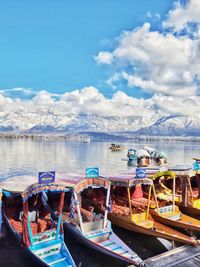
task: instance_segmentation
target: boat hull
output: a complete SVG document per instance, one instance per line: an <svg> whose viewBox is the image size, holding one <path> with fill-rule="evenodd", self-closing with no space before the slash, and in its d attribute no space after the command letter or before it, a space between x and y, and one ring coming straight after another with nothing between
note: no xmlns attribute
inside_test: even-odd
<svg viewBox="0 0 200 267"><path fill-rule="evenodd" d="M26 253L27 254L40 266L48 266L48 267L53 265L47 263L39 257L28 247L24 247L23 249ZM20 234L17 233L10 224L8 219L5 213L3 211L3 218L6 225L8 229L11 233L16 239L18 244L20 245L21 243L21 238ZM76 266L71 257L71 262L69 264L61 262L56 263L52 266L57 267L60 267L65 266L74 267ZM66 249L66 253L68 254L68 251L65 245L66 244L63 244L65 249Z"/></svg>
<svg viewBox="0 0 200 267"><path fill-rule="evenodd" d="M100 252L108 255L124 262L130 263L135 265L136 266L143 266L143 264L136 264L138 263L134 261L120 255L114 252L109 250L95 242L93 242L84 236L81 232L78 227L71 225L70 223L64 222L64 227L66 230L67 231L76 238L76 240L91 248ZM113 233L111 233L113 239L114 237L114 239L122 244L123 242ZM127 249L131 250L125 245L125 244L123 245L127 247Z"/></svg>
<svg viewBox="0 0 200 267"><path fill-rule="evenodd" d="M152 209L151 208L150 212L153 217L155 221L162 223L166 225L183 229L187 229L193 231L200 231L200 221L196 219L182 213L181 216L182 217L178 220L174 220L164 217L160 216L157 212Z"/></svg>
<svg viewBox="0 0 200 267"><path fill-rule="evenodd" d="M200 209L195 208L190 206L186 207L182 206L180 203L176 203L176 204L183 213L193 217L200 220Z"/></svg>
<svg viewBox="0 0 200 267"><path fill-rule="evenodd" d="M131 231L146 234L151 236L164 238L169 240L183 243L187 244L196 245L196 241L195 239L181 233L164 225L154 221L155 228L146 228L142 226L136 224L131 221L130 217L118 214L111 213L110 215L109 213L109 218L113 224L119 227L121 227Z"/></svg>

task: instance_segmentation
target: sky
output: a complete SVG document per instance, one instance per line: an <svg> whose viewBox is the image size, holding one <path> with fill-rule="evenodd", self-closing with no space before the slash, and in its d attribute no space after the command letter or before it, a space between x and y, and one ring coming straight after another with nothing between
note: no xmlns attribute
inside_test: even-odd
<svg viewBox="0 0 200 267"><path fill-rule="evenodd" d="M9 0L0 0L0 112L11 112L35 107L36 114L38 106L47 106L46 111L52 111L52 105L56 106L55 112L60 112L64 114L81 112L96 113L103 116L111 115L116 116L135 115L143 113L164 114L200 115L199 101L200 67L200 0L170 0L166 1L154 0L103 0L99 1L85 0Z"/></svg>
<svg viewBox="0 0 200 267"><path fill-rule="evenodd" d="M173 1L147 0L140 1L124 0L103 0L99 1L89 0L81 1L83 0L31 0L27 1L23 0L10 0L12 1L1 0L0 17L0 88L4 89L19 88L30 88L37 91L44 90L55 93L62 93L89 86L93 86L99 89L104 95L109 97L113 95L114 91L112 87L106 82L115 71L113 66L104 66L98 63L94 58L102 51L111 51L118 45L117 40L124 31L132 31L141 26L146 22L151 20L152 28L159 28L162 20L173 5ZM127 89L127 84L122 82L118 85L120 90L126 90L130 95L134 95L132 91ZM137 89L135 95L139 93Z"/></svg>

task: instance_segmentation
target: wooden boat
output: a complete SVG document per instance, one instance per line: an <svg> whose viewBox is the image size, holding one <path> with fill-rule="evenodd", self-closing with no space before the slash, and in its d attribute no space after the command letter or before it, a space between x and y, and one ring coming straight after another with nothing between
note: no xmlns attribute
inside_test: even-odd
<svg viewBox="0 0 200 267"><path fill-rule="evenodd" d="M173 171L176 175L176 184L175 188L176 192L175 202L176 204L183 213L196 218L200 220L200 210L199 205L200 199L199 201L200 195L200 170L194 170L189 166L179 165L177 166L166 166L164 169ZM150 167L146 168L146 173L148 178L153 179L153 177L158 171L159 173L159 168L157 167ZM166 197L170 197L172 200L172 192L173 188L172 183L170 184L166 179L165 184L165 188L167 191ZM134 168L131 172L126 170L127 171L122 171L122 174L129 175L131 177L135 175L135 170ZM199 158L192 158L196 160Z"/></svg>
<svg viewBox="0 0 200 267"><path fill-rule="evenodd" d="M39 183L38 184L34 178L22 176L24 177L16 177L0 183L3 193L3 212L5 223L24 248L40 265L45 266L62 267L66 266L71 267L75 267L75 264L64 242L64 237L62 219L62 204L66 188L63 182ZM50 215L49 211L42 205L41 195L45 193L48 194L53 193L59 195L60 199L58 210L58 220L53 220Z"/></svg>
<svg viewBox="0 0 200 267"><path fill-rule="evenodd" d="M109 149L111 149L111 151L120 151L124 149L124 147L118 144L114 144L112 143Z"/></svg>
<svg viewBox="0 0 200 267"><path fill-rule="evenodd" d="M154 183L156 188L156 193L158 200L160 208L157 207L156 209L150 209L151 214L155 220L164 224L169 225L173 227L178 227L183 229L187 229L193 231L200 231L200 220L198 220L190 216L186 215L180 211L178 206L176 204L175 206L175 201L180 203L181 195L176 195L176 174L172 171L165 171L163 172L159 172L153 176ZM172 190L168 188L165 184L166 181L170 181L172 185Z"/></svg>
<svg viewBox="0 0 200 267"><path fill-rule="evenodd" d="M64 174L60 175L60 176L64 182L70 182L72 190L66 197L64 203L63 217L65 229L69 232L79 241L83 243L91 248L108 255L118 259L124 262L132 264L135 266L143 266L144 264L140 257L134 252L113 232L110 221L107 219L109 206L110 192L110 183L107 179L99 178L99 175L95 178L84 178L84 176L77 174L72 173L70 174ZM103 215L99 213L95 210L94 214L94 208L89 205L86 200L88 194L92 194L93 191L98 189L105 194L104 211ZM49 199L48 203L51 207L51 200ZM95 176L94 173L89 177Z"/></svg>
<svg viewBox="0 0 200 267"><path fill-rule="evenodd" d="M130 176L120 175L108 176L112 184L111 187L112 211L108 215L108 217L112 223L119 227L121 227L131 231L138 232L152 236L164 238L170 240L193 245L197 245L197 240L193 238L181 233L154 220L150 213L149 215L150 206L157 205L156 197L153 182L151 179L142 179L130 178ZM148 200L142 197L136 199L132 199L133 192L134 188L136 188L139 186L149 187ZM91 198L88 200L95 206L99 206L101 203L100 199L96 200ZM155 196L155 201L152 201L150 198L152 188ZM143 207L141 209L141 203L143 203Z"/></svg>

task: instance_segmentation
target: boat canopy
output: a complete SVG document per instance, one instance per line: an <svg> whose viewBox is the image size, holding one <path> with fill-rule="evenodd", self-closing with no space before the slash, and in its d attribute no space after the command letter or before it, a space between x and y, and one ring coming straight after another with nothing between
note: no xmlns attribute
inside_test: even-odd
<svg viewBox="0 0 200 267"><path fill-rule="evenodd" d="M109 180L102 178L86 178L82 180L74 187L74 192L75 190L77 194L90 187L95 188L99 188L104 187L102 188L108 189L110 186L111 182Z"/></svg>
<svg viewBox="0 0 200 267"><path fill-rule="evenodd" d="M171 171L165 171L161 172L157 172L157 173L153 175L152 179L155 180L156 180L164 176L167 178L165 179L173 179L175 176L176 178L176 176L175 172Z"/></svg>
<svg viewBox="0 0 200 267"><path fill-rule="evenodd" d="M85 178L85 175L80 174L76 173L56 173L56 181L51 183L38 183L38 178L36 177L25 175L27 176L17 176L6 180L0 181L0 189L8 192L11 194L21 194L24 200L33 195L43 191L67 191L73 188L76 192L80 192L89 187L105 187L107 190L110 184L110 183L107 179L103 177L93 178Z"/></svg>
<svg viewBox="0 0 200 267"><path fill-rule="evenodd" d="M133 178L133 176L123 174L121 175L117 175L109 176L108 178L110 181L112 185L128 187L136 186L134 185L138 184L142 184L153 185L153 183L152 179L144 178L145 179Z"/></svg>
<svg viewBox="0 0 200 267"><path fill-rule="evenodd" d="M37 183L30 186L25 190L22 194L23 201L25 201L30 197L39 193L44 192L50 191L53 192L66 192L70 190L70 186L69 188L66 183L62 182L52 182L54 183L43 184L39 184Z"/></svg>
<svg viewBox="0 0 200 267"><path fill-rule="evenodd" d="M150 155L147 150L143 149L137 150L137 154L136 152L138 158L147 157L151 158L150 157Z"/></svg>

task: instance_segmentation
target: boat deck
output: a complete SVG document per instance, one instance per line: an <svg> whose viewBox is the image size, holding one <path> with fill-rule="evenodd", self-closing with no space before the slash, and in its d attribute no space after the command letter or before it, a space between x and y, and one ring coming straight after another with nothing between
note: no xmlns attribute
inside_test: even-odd
<svg viewBox="0 0 200 267"><path fill-rule="evenodd" d="M166 252L156 256L149 258L145 260L145 266L148 267L175 267L195 267L200 266L200 247L195 247L187 245L186 245L179 247Z"/></svg>

